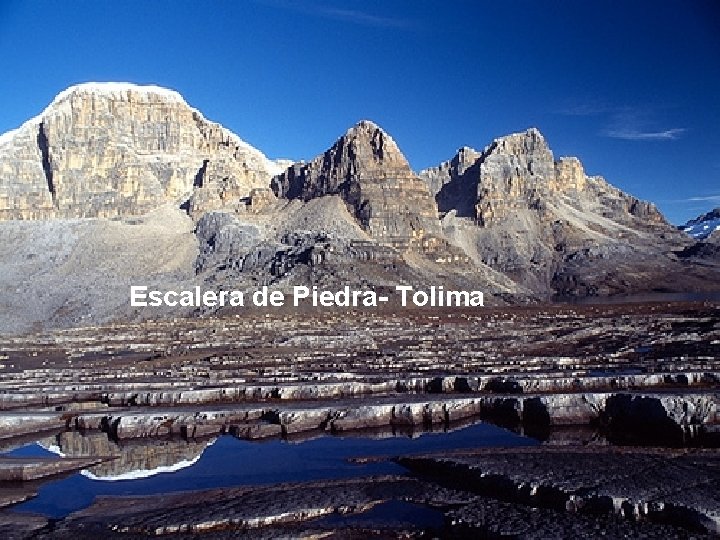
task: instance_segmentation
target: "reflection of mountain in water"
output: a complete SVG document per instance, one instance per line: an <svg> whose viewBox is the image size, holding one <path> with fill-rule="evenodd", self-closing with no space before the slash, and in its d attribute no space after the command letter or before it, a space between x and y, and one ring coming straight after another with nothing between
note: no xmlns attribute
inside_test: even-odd
<svg viewBox="0 0 720 540"><path fill-rule="evenodd" d="M141 441L125 442L121 445L109 440L105 433L97 433L85 435L75 432L65 432L54 437L38 441L40 445L59 455L75 457L117 456L117 459L83 470L82 474L92 479L105 481L124 480L143 478L166 472L173 472L191 466L199 460L206 448L215 442L214 438L206 441L164 440L145 439Z"/></svg>

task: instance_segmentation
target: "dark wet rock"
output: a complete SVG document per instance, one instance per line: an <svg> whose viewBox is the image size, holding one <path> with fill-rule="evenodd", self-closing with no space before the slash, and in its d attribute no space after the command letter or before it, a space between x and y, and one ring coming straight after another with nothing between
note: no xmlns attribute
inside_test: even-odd
<svg viewBox="0 0 720 540"><path fill-rule="evenodd" d="M0 537L7 540L30 538L48 525L48 519L44 516L26 513L19 514L3 510L0 514Z"/></svg>
<svg viewBox="0 0 720 540"><path fill-rule="evenodd" d="M516 394L522 393L523 389L518 381L499 378L490 378L485 384L483 388L486 391L495 393Z"/></svg>
<svg viewBox="0 0 720 540"><path fill-rule="evenodd" d="M37 538L75 538L79 536L129 537L164 534L177 539L201 534L210 538L230 538L239 534L253 538L295 538L315 535L342 538L440 537L445 538L569 538L593 536L648 538L704 538L717 529L717 492L711 488L720 471L717 452L605 451L577 448L558 450L540 448L464 451L400 459L417 477L388 476L256 487L221 489L159 497L101 497L86 509L77 512L41 531ZM415 521L404 522L399 514L406 505L414 505ZM384 507L396 509L395 516L375 511ZM438 512L445 512L445 520L438 520ZM422 512L434 516L429 522Z"/></svg>
<svg viewBox="0 0 720 540"><path fill-rule="evenodd" d="M422 504L448 504L460 502L464 494L408 478L387 476L298 484L283 484L265 487L222 489L159 497L98 498L92 506L69 516L57 524L48 537L59 538L73 538L77 535L140 535L217 533L231 535L286 524L295 524L334 514L359 514L389 500L410 500Z"/></svg>
<svg viewBox="0 0 720 540"><path fill-rule="evenodd" d="M599 447L571 448L530 447L510 449L483 449L472 452L457 452L452 455L400 458L399 462L415 473L441 482L446 486L513 503L559 511L596 514L612 514L631 519L646 519L657 522L666 522L693 530L714 533L720 532L720 494L715 487L720 478L720 456L716 451L674 452L657 450L629 451Z"/></svg>
<svg viewBox="0 0 720 540"><path fill-rule="evenodd" d="M685 432L682 425L678 423L671 417L661 401L656 398L623 394L611 396L608 400L599 420L604 426L608 439L614 443L629 443L652 444L668 446L682 446L685 438ZM684 411L689 408L685 404Z"/></svg>
<svg viewBox="0 0 720 540"><path fill-rule="evenodd" d="M614 516L601 516L563 512L558 510L544 509L540 511L534 507L500 501L483 497L479 497L473 501L447 513L448 524L443 537L457 539L486 538L511 538L544 540L550 538L632 538L665 539L708 538L712 535L686 530L676 526L652 523L645 521L633 521Z"/></svg>

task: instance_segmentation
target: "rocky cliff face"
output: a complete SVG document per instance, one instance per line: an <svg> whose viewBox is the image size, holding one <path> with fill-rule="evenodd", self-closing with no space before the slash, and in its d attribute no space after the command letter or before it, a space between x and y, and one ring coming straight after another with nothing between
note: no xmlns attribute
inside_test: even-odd
<svg viewBox="0 0 720 540"><path fill-rule="evenodd" d="M372 122L362 121L345 133L330 149L307 164L297 164L273 180L273 189L278 196L293 199L309 200L327 195L339 194L350 207L363 228L375 239L385 244L400 246L419 243L428 236L436 236L440 233L436 206L425 183L412 172L407 161L392 138Z"/></svg>
<svg viewBox="0 0 720 540"><path fill-rule="evenodd" d="M420 174L421 178L427 183L433 197L436 197L442 191L443 187L454 179L463 175L467 169L471 167L481 157L481 153L469 147L462 147L457 152L455 156L451 159L442 163L436 167L423 170Z"/></svg>
<svg viewBox="0 0 720 540"><path fill-rule="evenodd" d="M445 234L478 260L509 276L518 283L539 294L609 294L651 284L650 276L659 272L681 272L672 253L688 244L651 204L637 199L608 184L602 177L586 175L581 162L573 157L555 158L542 134L536 128L523 132L496 139L480 153L463 149L450 161L420 173L429 185L437 189L436 198L440 211L446 215L443 221Z"/></svg>
<svg viewBox="0 0 720 540"><path fill-rule="evenodd" d="M478 225L485 226L501 222L516 211L532 209L542 213L547 203L558 197L597 199L606 206L605 213L610 217L623 221L628 221L629 216L639 217L653 224L665 224L664 219L654 206L623 193L597 176L589 183L580 160L574 157L563 157L556 161L545 139L537 129L532 129L497 139L480 153L466 147L462 149L449 161L421 172L420 176L426 181L438 200L441 211L458 210L458 215L476 218ZM468 197L473 203L473 209L468 204Z"/></svg>
<svg viewBox="0 0 720 540"><path fill-rule="evenodd" d="M515 134L495 140L484 152L480 165L475 216L480 225L486 225L502 220L514 211L526 208L540 209L542 191L549 189L554 176L553 156L541 134L534 128L523 133Z"/></svg>
<svg viewBox="0 0 720 540"><path fill-rule="evenodd" d="M0 139L0 219L36 219L141 215L168 202L180 205L188 200L190 209L197 212L220 207L246 195L254 188L267 186L272 176L282 169L225 128L207 120L197 111L188 106L179 94L166 89L115 83L92 83L72 87L58 95L42 114Z"/></svg>

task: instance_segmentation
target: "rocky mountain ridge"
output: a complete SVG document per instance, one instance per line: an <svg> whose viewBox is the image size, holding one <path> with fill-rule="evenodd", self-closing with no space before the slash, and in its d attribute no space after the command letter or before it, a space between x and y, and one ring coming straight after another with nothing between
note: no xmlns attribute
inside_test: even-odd
<svg viewBox="0 0 720 540"><path fill-rule="evenodd" d="M419 173L435 190L445 235L475 254L476 259L501 271L532 291L552 290L561 295L615 294L641 285L632 282L634 271L650 262L672 268L674 261L666 260L668 254L688 244L687 238L676 232L653 205L624 193L600 177L586 175L581 162L572 156L555 159L545 139L537 129L532 129L496 139L481 152L464 147L449 161ZM631 252L637 267L616 280L614 266L625 261ZM578 276L579 269L591 270L592 275ZM578 267L568 274L568 267Z"/></svg>
<svg viewBox="0 0 720 540"><path fill-rule="evenodd" d="M16 329L28 324L63 325L90 321L160 315L129 310L126 294L127 284L141 280L171 289L198 284L209 287L250 289L264 284L281 288L296 284L389 287L403 283L482 289L497 301L546 300L553 296L593 296L658 291L691 291L720 289L720 265L686 235L667 223L655 206L626 194L598 176L588 176L578 158L556 158L537 128L498 138L480 152L463 146L453 158L435 167L414 174L396 142L375 123L361 120L325 151L307 163L273 162L225 128L204 118L174 91L119 83L94 83L72 87L60 94L40 115L0 138L0 244L3 288L14 292L2 298L6 308L22 314Z"/></svg>
<svg viewBox="0 0 720 540"><path fill-rule="evenodd" d="M254 187L266 187L270 178L281 171L280 167L225 128L204 118L200 112L190 107L178 93L164 88L117 83L89 83L71 87L60 93L41 114L0 138L0 219L37 219L94 217L118 217L142 215L168 202L179 205L184 203L196 212L223 206L233 200L246 195Z"/></svg>
<svg viewBox="0 0 720 540"><path fill-rule="evenodd" d="M408 162L393 139L373 122L364 120L348 130L330 149L307 164L297 164L273 179L272 184L275 194L280 197L307 201L328 195L340 195L349 207L362 227L374 238L380 239L389 244L405 246L428 235L438 236L440 232L436 206L425 183L413 173Z"/></svg>

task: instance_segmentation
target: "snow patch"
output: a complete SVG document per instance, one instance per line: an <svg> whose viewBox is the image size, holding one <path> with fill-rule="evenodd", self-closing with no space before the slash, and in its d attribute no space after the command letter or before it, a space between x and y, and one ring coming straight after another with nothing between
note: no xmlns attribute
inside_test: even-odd
<svg viewBox="0 0 720 540"><path fill-rule="evenodd" d="M52 444L47 446L43 446L42 443L37 443L42 447L43 447L47 450L61 457L65 457L67 456L63 453L58 445Z"/></svg>
<svg viewBox="0 0 720 540"><path fill-rule="evenodd" d="M40 124L42 120L42 114L40 114L23 123L22 125L17 128L13 129L2 134L0 134L0 148L11 143L18 134L27 129L37 129Z"/></svg>
<svg viewBox="0 0 720 540"><path fill-rule="evenodd" d="M125 98L127 93L131 91L139 93L155 94L170 102L181 103L187 105L184 99L177 91L170 89L154 85L139 85L127 82L88 82L71 86L60 92L46 109L46 111L75 93L87 93L107 95L117 99Z"/></svg>

